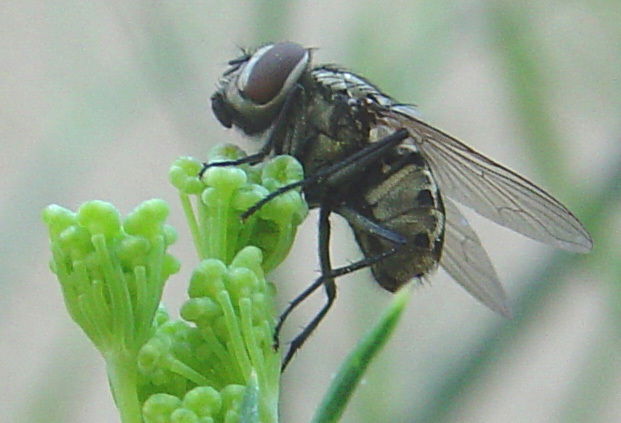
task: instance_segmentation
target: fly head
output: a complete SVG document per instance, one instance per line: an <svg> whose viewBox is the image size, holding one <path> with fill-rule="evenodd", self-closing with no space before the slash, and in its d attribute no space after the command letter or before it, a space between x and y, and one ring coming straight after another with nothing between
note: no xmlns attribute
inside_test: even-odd
<svg viewBox="0 0 621 423"><path fill-rule="evenodd" d="M251 54L245 54L241 57L229 62L229 69L223 74L218 88L211 98L213 112L222 125L228 128L235 125L249 135L259 133L271 126L285 100L309 66L310 60L309 50L304 48L298 44L290 42L283 42L262 47Z"/></svg>

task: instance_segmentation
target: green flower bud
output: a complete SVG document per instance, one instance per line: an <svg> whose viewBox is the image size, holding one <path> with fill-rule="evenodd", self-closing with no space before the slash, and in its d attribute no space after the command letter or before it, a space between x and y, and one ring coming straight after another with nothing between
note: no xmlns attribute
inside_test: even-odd
<svg viewBox="0 0 621 423"><path fill-rule="evenodd" d="M208 162L215 162L230 161L240 159L246 157L246 153L242 149L235 145L231 144L221 144L212 148L208 155Z"/></svg>
<svg viewBox="0 0 621 423"><path fill-rule="evenodd" d="M278 156L267 162L263 168L261 173L262 183L268 190L273 191L283 186L302 180L304 176L303 168L297 160L291 156Z"/></svg>
<svg viewBox="0 0 621 423"><path fill-rule="evenodd" d="M251 184L240 189L236 191L232 199L231 204L232 208L240 212L240 214L268 195L269 191L263 186L256 184Z"/></svg>
<svg viewBox="0 0 621 423"><path fill-rule="evenodd" d="M220 393L211 387L197 387L187 393L182 402L183 407L194 412L198 417L207 417L215 415L220 412L223 401Z"/></svg>
<svg viewBox="0 0 621 423"><path fill-rule="evenodd" d="M172 421L171 417L173 413L181 404L181 400L175 396L161 393L153 395L145 402L142 408L142 413L145 423L167 423Z"/></svg>
<svg viewBox="0 0 621 423"><path fill-rule="evenodd" d="M157 199L152 199L142 203L128 214L125 218L123 224L124 230L131 235L141 236L150 240L160 236L164 236L164 240L167 246L173 243L176 239L176 232L172 227L163 225L169 212L167 204L163 200Z"/></svg>
<svg viewBox="0 0 621 423"><path fill-rule="evenodd" d="M58 239L59 234L67 228L76 224L76 214L65 208L55 204L51 204L44 209L42 213L42 219L48 227L50 238L53 241Z"/></svg>
<svg viewBox="0 0 621 423"><path fill-rule="evenodd" d="M221 315L221 308L215 301L208 297L201 297L199 298L192 298L186 301L182 306L180 311L180 315L184 320L196 323L202 322L206 320L210 322Z"/></svg>
<svg viewBox="0 0 621 423"><path fill-rule="evenodd" d="M172 165L169 171L169 180L175 188L187 195L195 195L200 193L204 189L204 185L197 176L202 166L198 160L188 157L179 157Z"/></svg>
<svg viewBox="0 0 621 423"><path fill-rule="evenodd" d="M80 206L77 213L78 224L82 227L86 228L91 235L100 234L104 235L107 240L120 235L121 229L120 214L112 204L96 200L87 202Z"/></svg>
<svg viewBox="0 0 621 423"><path fill-rule="evenodd" d="M212 167L206 170L202 178L205 184L214 188L215 191L220 192L230 192L243 186L247 181L247 175L241 168L233 167L224 167Z"/></svg>
<svg viewBox="0 0 621 423"><path fill-rule="evenodd" d="M202 261L194 271L189 285L188 294L191 298L208 296L214 299L217 293L224 289L224 283L223 279L226 272L226 268L225 264L218 260L212 259L208 259Z"/></svg>

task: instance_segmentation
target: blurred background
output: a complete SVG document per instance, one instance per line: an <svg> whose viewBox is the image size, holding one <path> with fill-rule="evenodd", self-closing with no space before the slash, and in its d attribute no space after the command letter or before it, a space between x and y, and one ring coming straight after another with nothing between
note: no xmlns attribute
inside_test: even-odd
<svg viewBox="0 0 621 423"><path fill-rule="evenodd" d="M183 262L182 272L170 279L163 299L173 316L184 298L186 283L196 260L176 195L166 178L169 165L179 154L203 158L213 144L236 142L249 151L259 148L234 131L222 128L211 114L209 98L227 61L238 54L238 46L255 46L268 41L291 40L315 48L314 61L339 63L364 76L401 101L416 104L427 120L487 155L528 177L556 196L583 221L595 240L594 252L585 256L557 252L467 212L507 288L515 317L509 321L487 310L440 271L415 291L394 337L371 368L344 415L343 422L621 422L621 262L619 258L621 213L621 4L617 1L443 1L165 1L32 1L4 2L0 8L0 170L0 224L4 241L0 269L0 414L2 422L110 422L119 420L108 390L103 360L66 314L58 284L48 268L47 232L38 215L49 202L73 209L86 200L101 199L114 203L124 215L144 199L160 196L171 204L170 223L180 232L171 252ZM339 297L332 311L292 363L282 379L281 421L308 422L342 359L379 315L391 297L376 285L366 270L339 280ZM318 263L306 258L316 256L316 213L309 215L286 263L269 277L278 285L280 309L317 276ZM360 257L348 227L334 217L334 263L346 263ZM283 340L292 338L324 301L319 294L289 320Z"/></svg>

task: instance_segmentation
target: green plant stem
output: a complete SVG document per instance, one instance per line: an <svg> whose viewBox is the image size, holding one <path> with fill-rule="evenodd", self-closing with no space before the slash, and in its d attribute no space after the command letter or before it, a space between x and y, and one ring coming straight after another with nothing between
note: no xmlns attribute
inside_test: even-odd
<svg viewBox="0 0 621 423"><path fill-rule="evenodd" d="M313 423L334 423L338 421L343 413L348 402L368 366L388 340L400 317L409 296L409 291L406 287L397 293L380 319L356 346L354 350L349 354L340 367L312 420Z"/></svg>
<svg viewBox="0 0 621 423"><path fill-rule="evenodd" d="M179 195L180 200L192 238L197 254L201 260L205 258L204 250L201 236L198 224L191 203L189 195L180 192Z"/></svg>
<svg viewBox="0 0 621 423"><path fill-rule="evenodd" d="M105 356L109 382L117 408L118 408L122 423L142 423L141 408L137 392L137 364L135 358L135 354L110 354Z"/></svg>

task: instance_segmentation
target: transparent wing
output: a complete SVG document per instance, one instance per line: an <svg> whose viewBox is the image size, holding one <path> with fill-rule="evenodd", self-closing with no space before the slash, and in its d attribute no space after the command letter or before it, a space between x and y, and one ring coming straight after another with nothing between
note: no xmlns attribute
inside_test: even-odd
<svg viewBox="0 0 621 423"><path fill-rule="evenodd" d="M477 235L470 227L467 221L453 202L445 198L444 202L446 214L445 234L444 245L440 264L454 280L479 301L494 311L499 313L506 317L511 316L506 294L491 262Z"/></svg>
<svg viewBox="0 0 621 423"><path fill-rule="evenodd" d="M586 230L576 217L556 199L523 177L478 153L454 138L417 119L414 110L407 106L393 106L391 115L384 118L384 123L393 129L404 127L411 133L414 144L424 155L428 161L437 180L442 192L487 218L497 223L533 239L571 252L586 253L592 249L592 241Z"/></svg>

